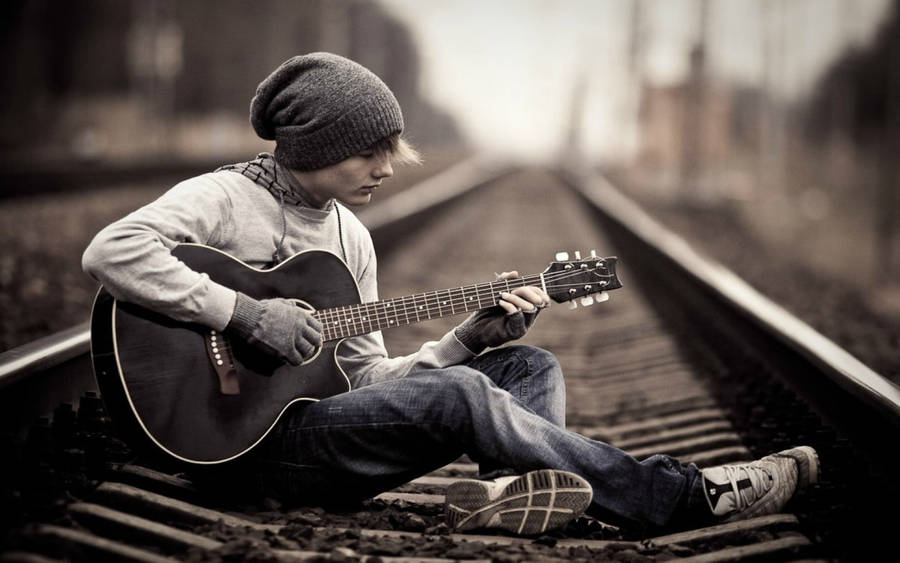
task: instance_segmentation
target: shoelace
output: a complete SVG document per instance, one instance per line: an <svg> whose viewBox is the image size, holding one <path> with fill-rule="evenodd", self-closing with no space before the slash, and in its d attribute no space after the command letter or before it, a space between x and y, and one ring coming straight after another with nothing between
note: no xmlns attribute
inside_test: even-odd
<svg viewBox="0 0 900 563"><path fill-rule="evenodd" d="M736 510L742 510L763 496L768 490L768 484L772 481L772 476L770 471L761 467L749 465L745 466L733 466L725 465L722 468L735 496ZM746 491L748 487L739 488L738 483L740 479L739 472L744 472L746 479L750 484L749 490L752 491L752 495L746 495L741 491Z"/></svg>

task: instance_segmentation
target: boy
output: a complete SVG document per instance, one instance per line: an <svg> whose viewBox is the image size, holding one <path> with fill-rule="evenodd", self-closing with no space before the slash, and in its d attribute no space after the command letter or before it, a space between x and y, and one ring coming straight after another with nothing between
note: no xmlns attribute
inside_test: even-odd
<svg viewBox="0 0 900 563"><path fill-rule="evenodd" d="M339 360L353 390L320 401L291 406L259 446L235 465L240 471L221 470L227 480L246 476L260 493L288 500L322 503L346 502L370 497L451 462L465 452L480 465L480 479L462 481L448 488L446 512L452 530L496 528L519 534L536 534L565 524L589 508L599 517L613 524L649 530L707 524L779 511L799 486L816 480L819 460L811 447L796 447L752 463L701 470L661 455L639 462L618 449L564 430L564 380L556 359L547 351L525 346L498 347L523 336L550 299L539 287L522 287L501 295L499 306L476 312L437 342L428 342L410 356L389 358L379 332L348 338L339 349ZM392 160L417 161L416 153L400 136L404 123L398 103L386 85L366 68L334 54L315 53L287 60L260 84L251 103L250 120L259 136L276 142L275 152L179 183L161 198L102 230L84 253L83 268L115 296L172 317L223 331L295 366L314 355L322 344L322 326L312 314L281 298L258 300L216 283L177 260L169 251L178 243L193 242L215 247L256 268L266 268L306 249L324 249L341 257L356 280L363 303L377 300L376 257L368 231L344 205L365 205L383 180L393 175Z"/></svg>

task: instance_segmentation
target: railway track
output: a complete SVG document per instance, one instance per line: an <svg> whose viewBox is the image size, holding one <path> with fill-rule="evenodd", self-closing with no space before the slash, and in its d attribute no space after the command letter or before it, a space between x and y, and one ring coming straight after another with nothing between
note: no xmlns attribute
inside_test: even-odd
<svg viewBox="0 0 900 563"><path fill-rule="evenodd" d="M6 500L29 512L6 519L14 524L2 557L8 560L316 560L360 560L374 555L385 561L506 560L841 560L864 559L890 544L887 522L871 510L882 503L895 507L900 494L891 479L898 453L885 446L898 429L898 392L861 366L782 319L757 317L766 309L746 295L727 297L701 263L661 242L660 234L595 176L534 170L503 171L468 162L389 207L369 209L362 217L372 227L380 256L380 289L382 296L405 295L412 290L454 286L504 270L539 271L560 251L619 255L623 287L607 302L570 311L558 304L545 313L523 342L551 349L566 371L569 427L620 447L640 458L662 452L702 466L752 459L801 442L816 446L823 460L822 482L796 497L781 514L656 537L638 537L587 517L542 538L450 534L442 522L442 492L454 479L474 475L477 467L466 458L347 511L284 507L274 500L250 503L212 497L183 476L141 465L124 446L108 436L109 424L95 395L66 399L91 385L83 328L0 361L0 392L6 429L61 402L52 418L22 434L14 470L5 469ZM443 319L385 332L388 347L395 355L409 352L452 327L458 319Z"/></svg>

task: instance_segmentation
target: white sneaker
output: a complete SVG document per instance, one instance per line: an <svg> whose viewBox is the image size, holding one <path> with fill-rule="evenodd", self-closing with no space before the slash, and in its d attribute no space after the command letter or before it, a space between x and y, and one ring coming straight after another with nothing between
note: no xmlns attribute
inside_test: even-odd
<svg viewBox="0 0 900 563"><path fill-rule="evenodd" d="M704 481L704 490L709 507L715 515L723 518L726 522L779 512L796 491L818 480L819 460L815 450L808 446L801 446L764 457L757 461L745 464L725 465L701 470Z"/></svg>
<svg viewBox="0 0 900 563"><path fill-rule="evenodd" d="M459 480L447 487L445 509L448 526L454 531L462 531L483 528L499 529L521 535L539 534L565 525L583 513L591 503L592 489L589 483L578 475L560 470L547 469L532 471L523 475L504 477L490 481L472 480Z"/></svg>

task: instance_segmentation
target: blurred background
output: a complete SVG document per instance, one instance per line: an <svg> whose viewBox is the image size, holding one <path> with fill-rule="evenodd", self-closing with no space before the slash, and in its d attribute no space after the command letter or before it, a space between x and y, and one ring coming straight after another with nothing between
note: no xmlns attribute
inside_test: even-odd
<svg viewBox="0 0 900 563"><path fill-rule="evenodd" d="M158 195L177 180L273 148L254 136L246 115L256 85L285 58L318 49L343 54L369 67L390 85L404 109L408 137L426 154L425 166L400 170L382 198L470 154L492 153L530 165L554 165L574 159L599 168L620 188L668 225L861 357L877 347L881 358L900 357L900 179L900 0L381 0L139 0L9 0L1 4L0 54L6 70L0 85L0 307L3 311L0 351L87 320L95 285L80 272L80 252L99 228ZM896 360L866 360L887 376L900 374ZM846 318L861 319L847 335Z"/></svg>

